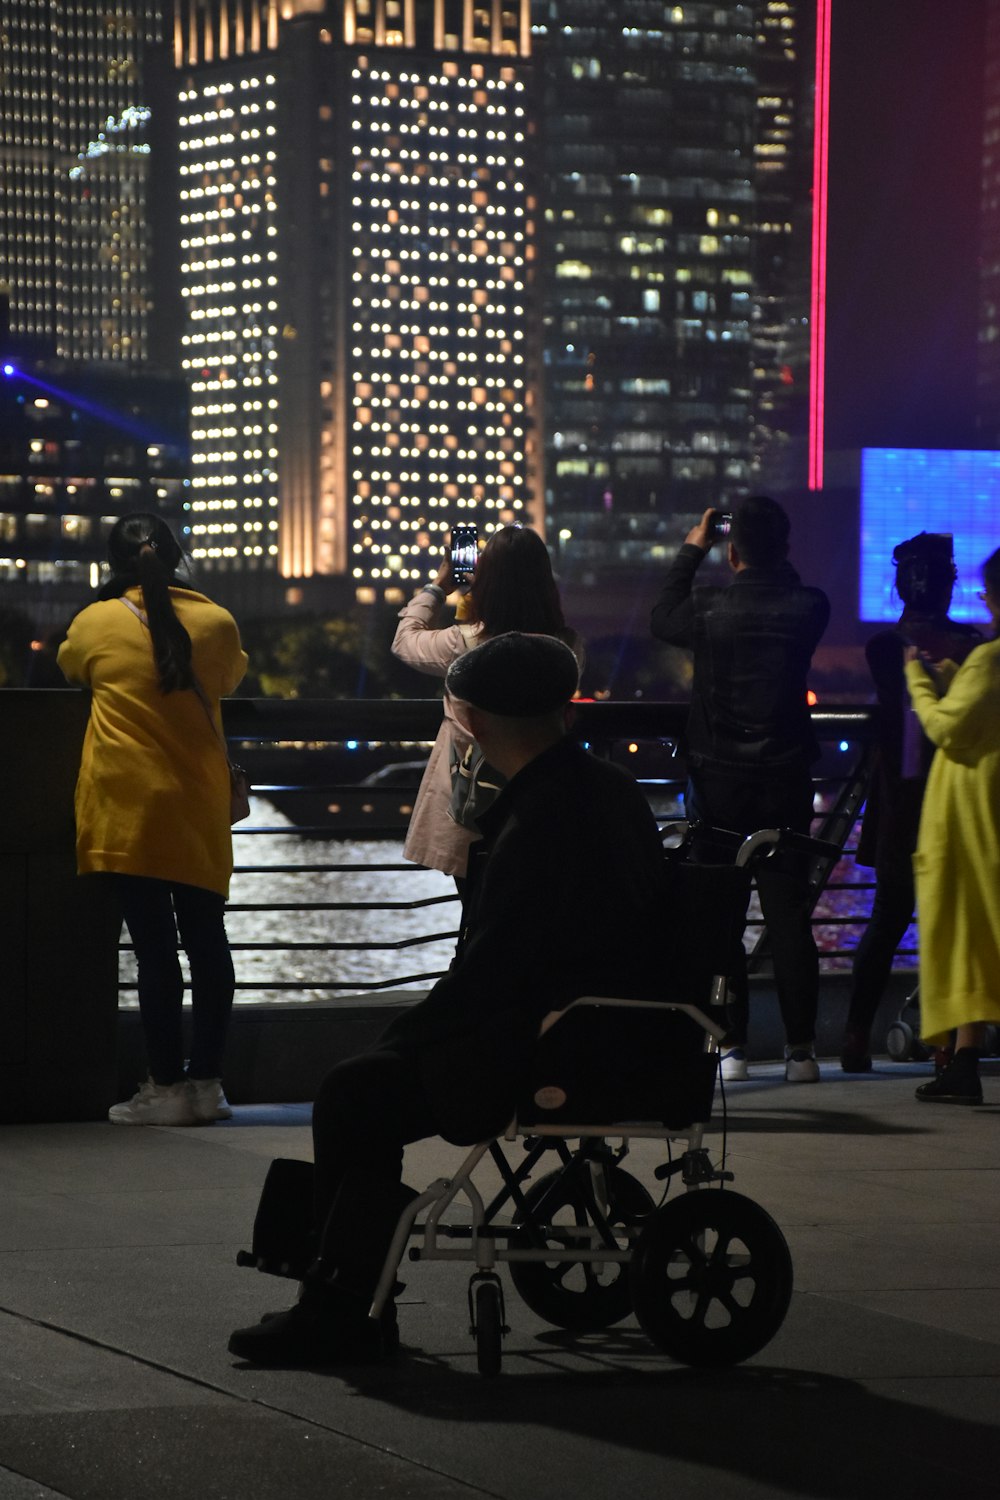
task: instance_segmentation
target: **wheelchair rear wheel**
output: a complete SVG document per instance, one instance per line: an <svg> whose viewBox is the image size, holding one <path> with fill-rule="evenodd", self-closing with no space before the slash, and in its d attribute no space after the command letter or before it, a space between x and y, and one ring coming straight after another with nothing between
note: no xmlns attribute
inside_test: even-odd
<svg viewBox="0 0 1000 1500"><path fill-rule="evenodd" d="M733 1191L702 1189L684 1194L656 1211L640 1235L630 1264L634 1305L639 1324L654 1344L672 1357L691 1366L713 1367L741 1362L765 1346L782 1325L790 1300L793 1278L791 1258L784 1236L772 1218L757 1203Z"/></svg>
<svg viewBox="0 0 1000 1500"><path fill-rule="evenodd" d="M527 1191L524 1198L544 1237L548 1226L582 1231L577 1239L548 1237L545 1243L561 1249L568 1259L509 1263L512 1282L526 1305L547 1322L574 1332L596 1331L622 1320L633 1311L628 1261L584 1262L571 1260L572 1244L596 1249L600 1242L592 1230L595 1220L586 1189L576 1172L548 1173ZM604 1167L607 1223L619 1248L626 1250L655 1206L652 1197L637 1179L618 1167ZM510 1237L510 1248L533 1248L533 1240L526 1228ZM577 1171L587 1169L588 1164L579 1159L573 1164Z"/></svg>

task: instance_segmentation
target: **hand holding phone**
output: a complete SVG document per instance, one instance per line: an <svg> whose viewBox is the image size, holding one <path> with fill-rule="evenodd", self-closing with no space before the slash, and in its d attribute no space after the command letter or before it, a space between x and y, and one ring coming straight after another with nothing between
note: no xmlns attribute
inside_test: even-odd
<svg viewBox="0 0 1000 1500"><path fill-rule="evenodd" d="M460 523L452 528L450 546L451 569L456 582L460 585L468 582L474 574L478 552L477 544L478 538L478 530L475 524Z"/></svg>

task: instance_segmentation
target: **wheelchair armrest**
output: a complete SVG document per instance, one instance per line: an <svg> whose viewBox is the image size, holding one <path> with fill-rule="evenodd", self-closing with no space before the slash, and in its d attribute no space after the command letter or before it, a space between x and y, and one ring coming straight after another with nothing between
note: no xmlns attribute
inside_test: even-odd
<svg viewBox="0 0 1000 1500"><path fill-rule="evenodd" d="M549 1012L540 1026L539 1035L543 1035L563 1017L575 1008L596 1007L640 1010L650 1012L676 1011L687 1015L719 1044L726 1033L726 1028L714 1021L699 1007L687 1003L664 1001L647 1001L623 997L579 996L561 1010Z"/></svg>
<svg viewBox="0 0 1000 1500"><path fill-rule="evenodd" d="M791 849L826 860L839 861L843 852L839 845L785 828L766 828L746 837L741 843L735 859L736 867L745 868L766 857L779 848Z"/></svg>

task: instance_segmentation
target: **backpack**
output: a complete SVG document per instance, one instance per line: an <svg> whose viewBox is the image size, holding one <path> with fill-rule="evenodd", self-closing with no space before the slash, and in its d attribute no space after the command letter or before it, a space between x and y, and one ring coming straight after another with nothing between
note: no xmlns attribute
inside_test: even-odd
<svg viewBox="0 0 1000 1500"><path fill-rule="evenodd" d="M450 768L452 788L449 816L462 827L475 830L478 819L494 801L505 783L504 776L488 763L478 745L473 741L462 754L456 744L452 744L450 756Z"/></svg>

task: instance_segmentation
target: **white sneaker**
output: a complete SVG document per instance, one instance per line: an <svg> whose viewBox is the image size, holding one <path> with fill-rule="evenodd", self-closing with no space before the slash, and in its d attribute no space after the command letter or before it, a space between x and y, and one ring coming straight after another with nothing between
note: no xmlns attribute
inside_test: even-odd
<svg viewBox="0 0 1000 1500"><path fill-rule="evenodd" d="M206 1123L232 1118L232 1110L226 1098L220 1078L188 1079L187 1084L192 1104L199 1123Z"/></svg>
<svg viewBox="0 0 1000 1500"><path fill-rule="evenodd" d="M723 1051L720 1055L720 1075L724 1082L746 1081L749 1075L746 1054L742 1047L733 1047Z"/></svg>
<svg viewBox="0 0 1000 1500"><path fill-rule="evenodd" d="M786 1081L796 1083L811 1083L820 1081L820 1070L814 1054L814 1047L811 1045L793 1048L786 1046L784 1050L786 1062L785 1073Z"/></svg>
<svg viewBox="0 0 1000 1500"><path fill-rule="evenodd" d="M185 1080L166 1086L157 1085L151 1077L141 1086L132 1099L115 1105L109 1109L108 1117L112 1124L146 1126L192 1126L200 1123Z"/></svg>

